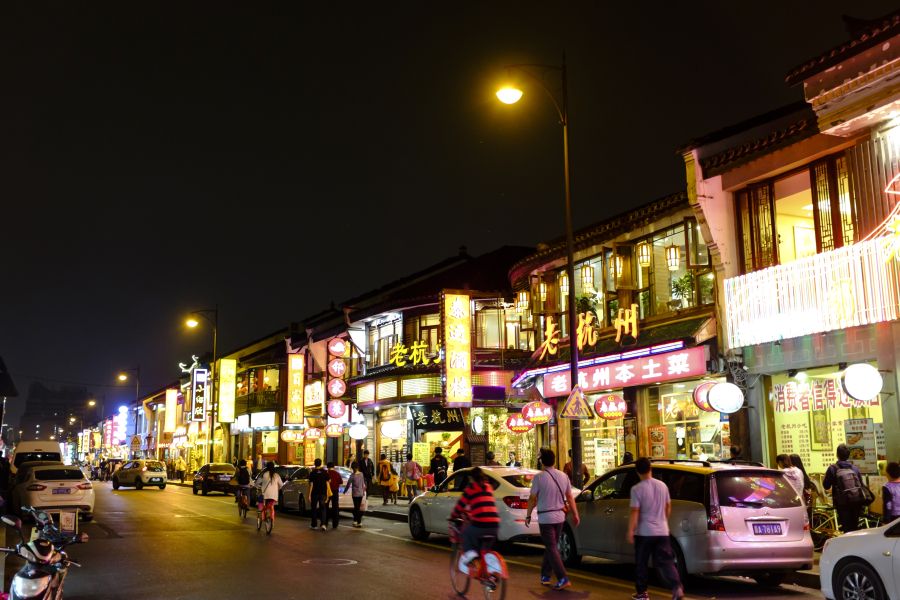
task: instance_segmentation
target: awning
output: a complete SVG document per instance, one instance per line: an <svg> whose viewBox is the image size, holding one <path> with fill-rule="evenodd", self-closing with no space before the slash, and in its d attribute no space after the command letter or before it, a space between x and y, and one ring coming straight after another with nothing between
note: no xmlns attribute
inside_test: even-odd
<svg viewBox="0 0 900 600"><path fill-rule="evenodd" d="M488 444L488 436L484 435L466 434L466 442L470 444Z"/></svg>

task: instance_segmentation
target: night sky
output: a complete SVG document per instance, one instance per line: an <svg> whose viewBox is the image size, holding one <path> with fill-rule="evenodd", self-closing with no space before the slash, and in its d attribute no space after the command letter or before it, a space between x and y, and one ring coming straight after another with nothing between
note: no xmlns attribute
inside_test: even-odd
<svg viewBox="0 0 900 600"><path fill-rule="evenodd" d="M560 63L565 50L569 67L572 194L575 227L583 226L684 188L684 164L674 150L687 140L799 99L803 92L784 83L787 70L847 39L841 13L872 19L897 8L888 1L781 2L539 2L393 3L6 2L0 8L0 348L22 396L11 404L13 424L33 376L88 384L112 406L133 396L134 390L114 385L120 369L142 365L142 390L156 389L178 377L178 363L212 348L212 329L184 327L186 311L220 305L220 353L241 345L321 310L457 253L460 244L476 255L505 244L532 245L564 234L562 131L552 104L536 86L518 81L525 94L517 105L502 105L493 94L507 79L503 64Z"/></svg>

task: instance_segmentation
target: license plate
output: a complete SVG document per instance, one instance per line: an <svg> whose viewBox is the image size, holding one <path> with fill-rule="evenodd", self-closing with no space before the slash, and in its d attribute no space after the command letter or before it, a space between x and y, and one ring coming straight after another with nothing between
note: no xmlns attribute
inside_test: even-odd
<svg viewBox="0 0 900 600"><path fill-rule="evenodd" d="M782 529L781 524L774 523L776 524L752 524L753 532L756 535L782 535Z"/></svg>
<svg viewBox="0 0 900 600"><path fill-rule="evenodd" d="M157 477L155 478L151 478L150 482L160 482L161 480L162 479Z"/></svg>
<svg viewBox="0 0 900 600"><path fill-rule="evenodd" d="M55 488L51 490L53 494L70 494L71 490L68 488Z"/></svg>
<svg viewBox="0 0 900 600"><path fill-rule="evenodd" d="M339 493L343 494L344 492L344 487L342 486L340 487L339 488Z"/></svg>
<svg viewBox="0 0 900 600"><path fill-rule="evenodd" d="M226 481L230 480L231 477L228 475L223 475L225 476L220 476L219 479L221 481Z"/></svg>

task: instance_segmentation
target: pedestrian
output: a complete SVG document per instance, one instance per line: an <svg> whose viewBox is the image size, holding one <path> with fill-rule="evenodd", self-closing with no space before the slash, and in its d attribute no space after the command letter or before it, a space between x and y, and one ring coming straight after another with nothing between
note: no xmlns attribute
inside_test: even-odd
<svg viewBox="0 0 900 600"><path fill-rule="evenodd" d="M407 455L407 462L404 464L403 471L405 478L406 489L409 503L411 504L417 490L419 481L422 474L422 468L417 462L413 460L413 455L409 452Z"/></svg>
<svg viewBox="0 0 900 600"><path fill-rule="evenodd" d="M521 463L516 460L516 456L515 452L509 452L508 456L510 461L506 463L506 467L521 467Z"/></svg>
<svg viewBox="0 0 900 600"><path fill-rule="evenodd" d="M391 485L391 464L387 459L386 454L381 453L378 465L378 481L381 488L383 499L383 505L387 505L391 497L390 489Z"/></svg>
<svg viewBox="0 0 900 600"><path fill-rule="evenodd" d="M177 475L180 479L181 483L184 483L186 467L186 464L183 457L179 456L176 462L176 471Z"/></svg>
<svg viewBox="0 0 900 600"><path fill-rule="evenodd" d="M675 564L675 556L670 546L668 520L671 510L671 501L668 487L661 481L652 477L652 469L650 459L643 457L635 461L635 471L639 474L640 483L631 488L630 508L627 535L627 542L635 545L636 594L632 595L633 600L649 600L648 587L648 560L652 554L655 568L667 581L673 593L671 597L675 600L684 597L683 588Z"/></svg>
<svg viewBox="0 0 900 600"><path fill-rule="evenodd" d="M486 466L501 466L495 459L495 453L493 452L488 452L486 455L487 462Z"/></svg>
<svg viewBox="0 0 900 600"><path fill-rule="evenodd" d="M327 471L321 468L322 463L321 459L316 458L314 462L314 469L309 476L309 484L310 486L308 499L311 513L311 524L310 529L314 530L319 527L317 517L321 522L320 529L325 532L327 523L326 510L327 504L330 493L330 477Z"/></svg>
<svg viewBox="0 0 900 600"><path fill-rule="evenodd" d="M434 455L430 462L429 473L433 476L435 485L441 484L447 477L447 473L449 466L447 459L443 456L441 446L434 449Z"/></svg>
<svg viewBox="0 0 900 600"><path fill-rule="evenodd" d="M267 465L260 479L260 490L257 496L257 502L259 511L263 513L264 519L267 515L263 510L264 506L267 510L268 514L274 522L274 506L279 496L279 491L283 486L283 482L280 476L275 470L275 464L273 463Z"/></svg>
<svg viewBox="0 0 900 600"><path fill-rule="evenodd" d="M391 464L390 469L391 477L389 487L391 499L393 504L396 505L398 497L399 489L399 475Z"/></svg>
<svg viewBox="0 0 900 600"><path fill-rule="evenodd" d="M568 511L572 511L572 523L576 528L580 522L575 500L572 494L569 480L563 473L553 468L555 461L555 455L552 450L545 449L539 457L544 470L534 476L527 505L527 512L525 520L526 527L530 525L532 512L537 506L537 515L541 539L545 547L541 571L541 585L551 586L551 572L557 576L557 585L552 588L559 591L571 585L559 555L557 544L564 525Z"/></svg>
<svg viewBox="0 0 900 600"><path fill-rule="evenodd" d="M569 460L564 467L564 472L569 479L570 483L574 486L574 471L572 453L572 449L568 449ZM590 480L590 476L589 471L586 465L582 462L582 486L586 485Z"/></svg>
<svg viewBox="0 0 900 600"><path fill-rule="evenodd" d="M735 445L730 446L730 460L740 460L741 458L742 452L741 448Z"/></svg>
<svg viewBox="0 0 900 600"><path fill-rule="evenodd" d="M455 472L467 468L471 467L471 460L465 455L465 451L463 448L459 448L459 449L453 463L453 471Z"/></svg>
<svg viewBox="0 0 900 600"><path fill-rule="evenodd" d="M802 498L804 487L804 481L803 474L800 469L794 466L790 457L786 454L779 454L776 458L776 462L783 475L790 483L796 492L798 496Z"/></svg>
<svg viewBox="0 0 900 600"><path fill-rule="evenodd" d="M360 470L364 477L366 489L366 497L368 498L371 494L372 484L375 474L375 466L373 461L369 457L369 451L364 449L362 463L360 466Z"/></svg>
<svg viewBox="0 0 900 600"><path fill-rule="evenodd" d="M626 451L623 455L621 464L624 465L632 464L635 462L634 459L632 452L628 451Z"/></svg>
<svg viewBox="0 0 900 600"><path fill-rule="evenodd" d="M538 470L542 470L544 465L543 466L542 457L544 453L550 451L550 449L542 446L539 450L538 456L536 462L535 468ZM555 458L555 453L554 456Z"/></svg>
<svg viewBox="0 0 900 600"><path fill-rule="evenodd" d="M354 521L353 526L358 528L361 527L362 511L362 503L366 496L366 481L364 476L359 470L359 466L357 462L353 462L350 466L353 472L348 479L344 492L345 495L350 490L352 500L354 505L353 514Z"/></svg>
<svg viewBox="0 0 900 600"><path fill-rule="evenodd" d="M355 460L354 455L350 454L348 458L345 462L344 466L350 468L350 467Z"/></svg>
<svg viewBox="0 0 900 600"><path fill-rule="evenodd" d="M463 546L459 561L459 570L467 575L469 574L468 564L477 557L482 544L482 538L488 536L496 538L499 530L500 518L493 494L494 490L480 467L476 467L468 475L469 482L455 506L449 518L452 521L463 521L466 516L468 523L462 531Z"/></svg>
<svg viewBox="0 0 900 600"><path fill-rule="evenodd" d="M339 522L339 495L340 488L343 482L341 475L336 471L334 462L328 462L327 465L331 491L330 504L331 520L333 529L337 529Z"/></svg>
<svg viewBox="0 0 900 600"><path fill-rule="evenodd" d="M883 515L883 523L888 524L900 516L900 464L893 462L889 462L886 467L886 472L889 482L882 487Z"/></svg>
<svg viewBox="0 0 900 600"><path fill-rule="evenodd" d="M836 451L837 462L828 467L822 484L825 490L832 489L833 502L838 516L838 521L843 533L849 533L860 528L858 523L861 510L865 502L861 474L857 467L849 462L850 452L849 447L845 444L840 444Z"/></svg>
<svg viewBox="0 0 900 600"><path fill-rule="evenodd" d="M801 471L803 478L803 490L802 497L804 504L807 508L807 514L808 518L812 523L812 515L817 496L818 496L818 491L815 485L808 475L803 464L801 457L796 454L791 454L790 458L792 465Z"/></svg>
<svg viewBox="0 0 900 600"><path fill-rule="evenodd" d="M254 464L253 475L254 477L264 470L267 464L263 457L261 453L257 455L257 460Z"/></svg>

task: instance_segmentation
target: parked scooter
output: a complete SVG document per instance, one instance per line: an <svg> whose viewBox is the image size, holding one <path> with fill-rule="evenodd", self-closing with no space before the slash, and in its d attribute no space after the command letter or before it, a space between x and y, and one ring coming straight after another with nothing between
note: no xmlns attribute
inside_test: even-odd
<svg viewBox="0 0 900 600"><path fill-rule="evenodd" d="M62 537L64 541L55 544L40 537L46 523L41 524L38 539L28 542L24 538L21 519L6 514L0 520L8 526L15 529L19 534L21 541L15 548L0 548L0 552L15 554L27 562L13 578L8 600L63 600L63 584L69 565L82 566L69 558L63 548L74 543L85 543L88 539L87 534L81 533L69 538ZM44 511L27 510L33 514L40 513L49 518Z"/></svg>

